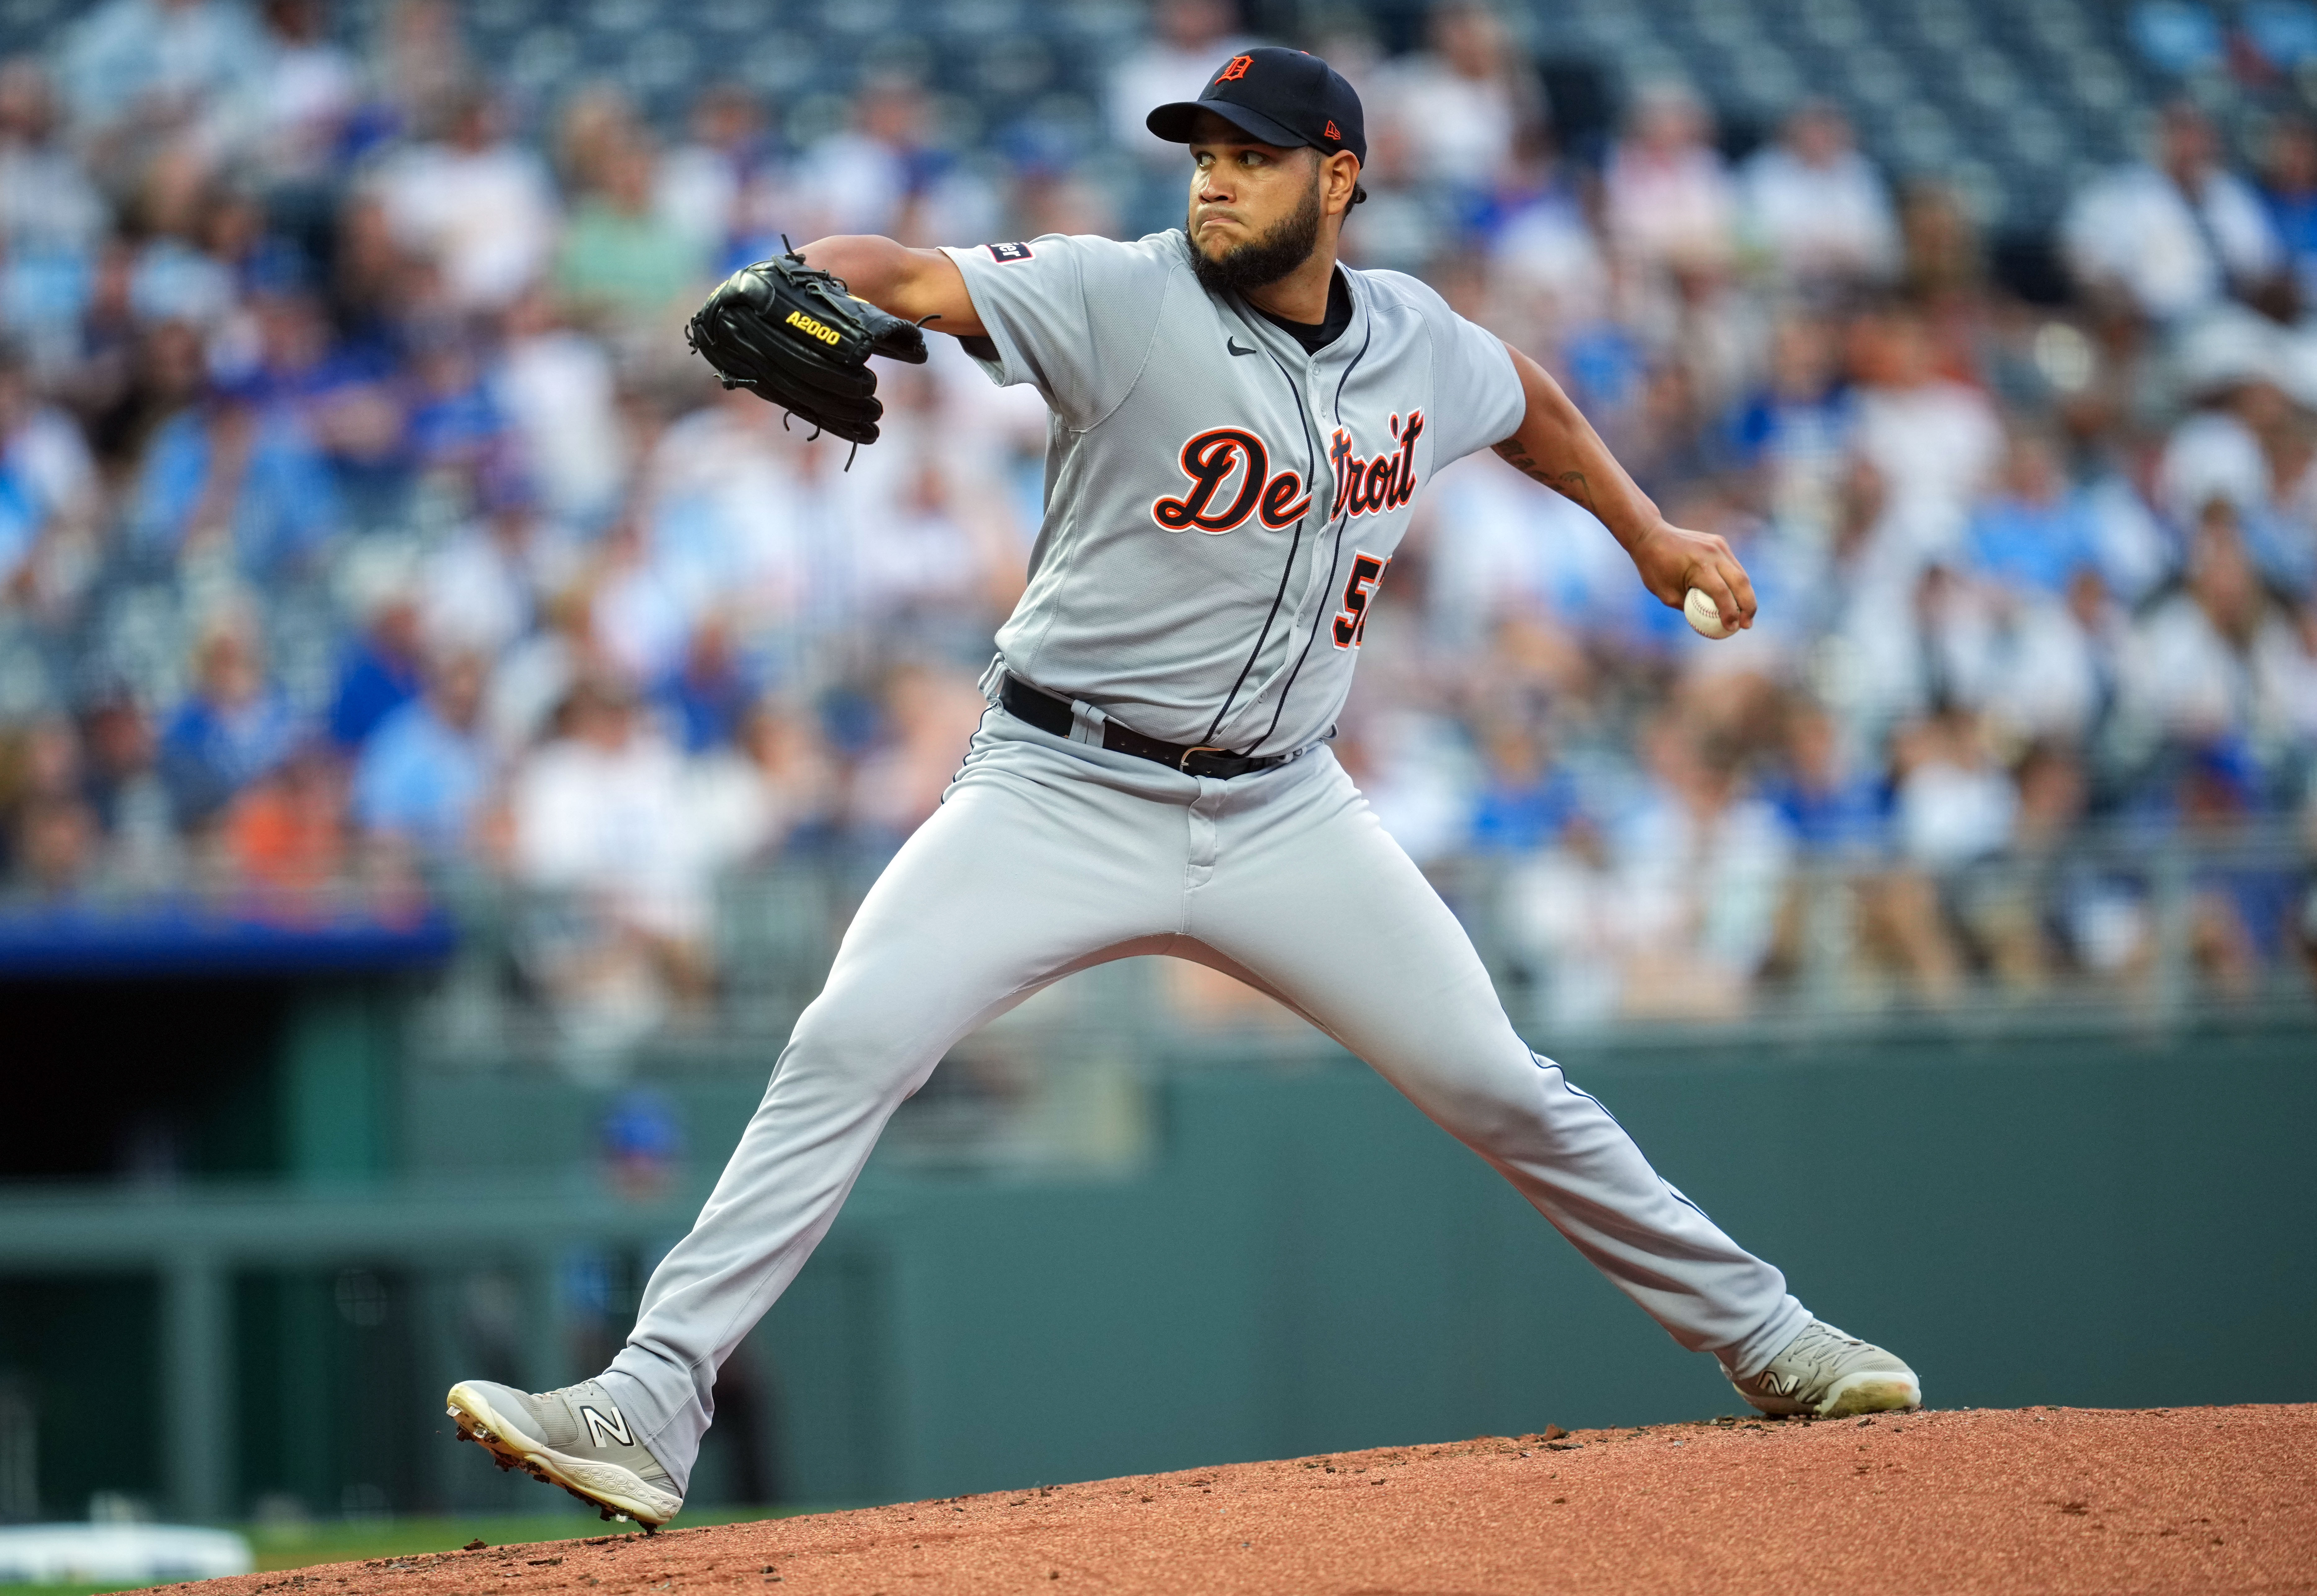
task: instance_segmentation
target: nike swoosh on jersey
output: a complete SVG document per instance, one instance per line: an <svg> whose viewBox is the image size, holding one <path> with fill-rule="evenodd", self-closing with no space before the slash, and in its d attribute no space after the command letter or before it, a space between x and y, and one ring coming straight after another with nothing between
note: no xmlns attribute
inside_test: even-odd
<svg viewBox="0 0 2317 1596"><path fill-rule="evenodd" d="M1253 347L1242 348L1237 345L1235 338L1227 336L1227 350L1232 356L1256 354L1258 351Z"/></svg>

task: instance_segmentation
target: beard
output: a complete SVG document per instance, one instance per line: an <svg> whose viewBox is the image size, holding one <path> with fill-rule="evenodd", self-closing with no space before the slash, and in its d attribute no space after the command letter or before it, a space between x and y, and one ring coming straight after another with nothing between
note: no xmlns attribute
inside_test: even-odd
<svg viewBox="0 0 2317 1596"><path fill-rule="evenodd" d="M1219 257L1211 257L1201 246L1192 244L1195 279L1211 293L1243 293L1274 284L1302 265L1315 250L1321 221L1320 184L1316 171L1311 186L1296 210L1255 240L1235 247Z"/></svg>

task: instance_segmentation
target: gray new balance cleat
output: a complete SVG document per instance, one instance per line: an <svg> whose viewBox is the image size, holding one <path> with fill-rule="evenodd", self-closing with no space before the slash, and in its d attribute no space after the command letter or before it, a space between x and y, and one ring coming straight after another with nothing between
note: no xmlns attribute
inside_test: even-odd
<svg viewBox="0 0 2317 1596"><path fill-rule="evenodd" d="M1814 1318L1763 1370L1744 1381L1731 1376L1731 1385L1752 1405L1767 1414L1834 1417L1892 1411L1911 1411L1921 1406L1920 1382L1913 1371L1895 1355Z"/></svg>
<svg viewBox="0 0 2317 1596"><path fill-rule="evenodd" d="M492 1453L502 1469L521 1467L541 1482L557 1484L601 1511L604 1519L627 1516L650 1531L678 1513L683 1501L667 1472L632 1433L627 1419L598 1382L591 1380L543 1394L526 1394L510 1386L485 1381L461 1381L448 1393L448 1411L462 1438L476 1441Z"/></svg>

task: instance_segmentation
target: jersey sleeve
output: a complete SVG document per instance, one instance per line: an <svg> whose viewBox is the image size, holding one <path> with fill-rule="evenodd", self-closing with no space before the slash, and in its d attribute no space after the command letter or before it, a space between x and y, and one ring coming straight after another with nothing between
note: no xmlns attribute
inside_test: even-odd
<svg viewBox="0 0 2317 1596"><path fill-rule="evenodd" d="M1507 438L1519 429L1526 410L1526 394L1503 340L1456 314L1435 295L1430 295L1429 317L1432 326L1435 364L1434 395L1438 414L1427 420L1435 431L1435 469Z"/></svg>
<svg viewBox="0 0 2317 1596"><path fill-rule="evenodd" d="M1124 244L1096 237L1049 235L1025 242L944 247L959 267L978 315L995 347L996 359L976 358L999 385L1032 384L1069 426L1088 426L1110 412L1132 388L1148 359L1173 263L1149 244Z"/></svg>

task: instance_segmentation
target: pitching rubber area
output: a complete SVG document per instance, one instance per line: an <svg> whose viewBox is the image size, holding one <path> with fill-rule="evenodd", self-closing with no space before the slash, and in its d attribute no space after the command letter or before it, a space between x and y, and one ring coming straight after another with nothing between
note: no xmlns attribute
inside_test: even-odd
<svg viewBox="0 0 2317 1596"><path fill-rule="evenodd" d="M1088 1591L1170 1596L1406 1596L1865 1593L2317 1592L2317 1504L2309 1460L2317 1455L2317 1403L2141 1411L1949 1411L1824 1420L1747 1420L1409 1446L714 1527L458 1552L300 1571L305 1589L411 1593L704 1592L967 1593ZM174 1589L221 1596L287 1589L298 1575L273 1572Z"/></svg>

